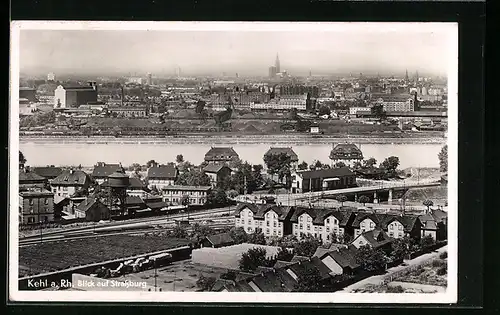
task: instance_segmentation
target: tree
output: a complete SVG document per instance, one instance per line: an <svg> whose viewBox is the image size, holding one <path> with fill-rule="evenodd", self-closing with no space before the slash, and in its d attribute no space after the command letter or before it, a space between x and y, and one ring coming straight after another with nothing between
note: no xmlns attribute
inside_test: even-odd
<svg viewBox="0 0 500 315"><path fill-rule="evenodd" d="M254 232L254 233L248 235L248 243L260 245L264 245L266 244L266 240L264 235L261 230L257 228Z"/></svg>
<svg viewBox="0 0 500 315"><path fill-rule="evenodd" d="M298 241L297 237L295 235L291 234L290 234L282 237L279 242L279 246L287 248L293 248L295 243L299 242Z"/></svg>
<svg viewBox="0 0 500 315"><path fill-rule="evenodd" d="M397 174L397 167L399 166L400 162L399 163L399 158L395 156L391 156L387 158L380 164L380 168L381 168L386 171L385 172L387 176L392 177L396 176Z"/></svg>
<svg viewBox="0 0 500 315"><path fill-rule="evenodd" d="M287 154L282 152L277 154L266 154L264 157L264 161L268 169L268 173L272 175L277 175L280 182L286 177L287 181L291 174L291 157Z"/></svg>
<svg viewBox="0 0 500 315"><path fill-rule="evenodd" d="M403 237L405 238L399 238L394 240L391 246L392 246L392 251L391 256L396 260L407 258L411 251L411 244L412 240L407 237Z"/></svg>
<svg viewBox="0 0 500 315"><path fill-rule="evenodd" d="M308 163L304 161L303 161L299 164L298 164L297 168L300 170L307 170L308 166Z"/></svg>
<svg viewBox="0 0 500 315"><path fill-rule="evenodd" d="M315 253L316 249L320 246L321 242L316 238L310 235L305 236L300 242L294 244L294 251L297 255L301 256L310 257Z"/></svg>
<svg viewBox="0 0 500 315"><path fill-rule="evenodd" d="M187 195L183 195L180 200L180 204L184 206L189 206L190 202L189 196Z"/></svg>
<svg viewBox="0 0 500 315"><path fill-rule="evenodd" d="M178 164L182 164L184 162L184 158L182 154L178 154L176 157L176 161Z"/></svg>
<svg viewBox="0 0 500 315"><path fill-rule="evenodd" d="M380 119L385 119L386 115L386 113L383 107L383 105L376 105L371 108L371 114Z"/></svg>
<svg viewBox="0 0 500 315"><path fill-rule="evenodd" d="M373 157L363 161L363 167L369 169L370 169L374 168L377 162L375 158L373 158Z"/></svg>
<svg viewBox="0 0 500 315"><path fill-rule="evenodd" d="M335 162L334 168L339 168L346 167L346 164L344 162L340 161L336 163Z"/></svg>
<svg viewBox="0 0 500 315"><path fill-rule="evenodd" d="M421 248L425 249L426 248L434 244L435 242L431 235L427 235L422 238L421 237L420 244Z"/></svg>
<svg viewBox="0 0 500 315"><path fill-rule="evenodd" d="M278 251L277 256L277 260L286 261L291 261L294 255L293 252L292 252L285 247L281 247Z"/></svg>
<svg viewBox="0 0 500 315"><path fill-rule="evenodd" d="M440 170L442 172L447 172L448 170L448 156L447 145L444 145L438 155L439 160Z"/></svg>
<svg viewBox="0 0 500 315"><path fill-rule="evenodd" d="M205 108L206 103L205 101L199 100L198 102L197 100L195 112L198 114L201 114L204 110L204 106Z"/></svg>
<svg viewBox="0 0 500 315"><path fill-rule="evenodd" d="M210 186L211 184L210 178L202 171L200 170L194 170L194 169L183 173L179 175L175 182L176 185L195 186Z"/></svg>
<svg viewBox="0 0 500 315"><path fill-rule="evenodd" d="M265 262L266 258L266 250L263 248L258 247L250 249L247 252L243 253L241 258L239 261L239 267L241 270L248 271L255 271L259 266L263 266Z"/></svg>
<svg viewBox="0 0 500 315"><path fill-rule="evenodd" d="M427 213L430 213L430 206L431 208L434 204L432 200L427 199L423 201L423 205L427 207Z"/></svg>
<svg viewBox="0 0 500 315"><path fill-rule="evenodd" d="M188 235L187 231L183 228L177 225L177 226L174 227L171 233L171 235L175 238L186 238Z"/></svg>
<svg viewBox="0 0 500 315"><path fill-rule="evenodd" d="M157 164L155 160L151 160L146 163L146 167L149 168L156 164Z"/></svg>
<svg viewBox="0 0 500 315"><path fill-rule="evenodd" d="M244 243L248 241L248 235L245 231L243 227L232 227L229 233L232 239L238 244Z"/></svg>
<svg viewBox="0 0 500 315"><path fill-rule="evenodd" d="M294 290L298 292L321 292L323 287L322 283L322 279L318 269L311 265L305 265L303 271L299 275Z"/></svg>
<svg viewBox="0 0 500 315"><path fill-rule="evenodd" d="M363 203L363 205L364 207L366 203L370 202L370 198L367 196L363 195L359 197L358 202Z"/></svg>
<svg viewBox="0 0 500 315"><path fill-rule="evenodd" d="M335 198L337 201L341 203L341 206L343 206L343 203L348 199L346 195L340 194L341 195L337 195Z"/></svg>
<svg viewBox="0 0 500 315"><path fill-rule="evenodd" d="M319 108L319 115L321 116L326 115L330 115L331 113L331 109L327 106L324 105Z"/></svg>
<svg viewBox="0 0 500 315"><path fill-rule="evenodd" d="M314 163L314 167L317 169L321 169L323 166L322 162L318 160L317 159Z"/></svg>
<svg viewBox="0 0 500 315"><path fill-rule="evenodd" d="M201 275L197 281L196 282L197 287L203 291L208 291L212 288L216 281L216 278L211 276L207 277Z"/></svg>
<svg viewBox="0 0 500 315"><path fill-rule="evenodd" d="M19 166L20 168L24 166L27 160L26 159L24 155L20 150L19 152Z"/></svg>
<svg viewBox="0 0 500 315"><path fill-rule="evenodd" d="M207 196L207 201L206 203L213 206L219 206L226 205L230 202L229 201L226 194L224 190L219 188L215 190L211 190Z"/></svg>
<svg viewBox="0 0 500 315"><path fill-rule="evenodd" d="M227 196L230 198L234 198L238 196L239 195L238 191L237 191L233 189L234 190L230 190L227 192Z"/></svg>
<svg viewBox="0 0 500 315"><path fill-rule="evenodd" d="M368 245L364 245L359 248L355 255L356 262L366 271L372 272L375 271L379 271L384 270L388 261L387 257L382 249L374 249Z"/></svg>

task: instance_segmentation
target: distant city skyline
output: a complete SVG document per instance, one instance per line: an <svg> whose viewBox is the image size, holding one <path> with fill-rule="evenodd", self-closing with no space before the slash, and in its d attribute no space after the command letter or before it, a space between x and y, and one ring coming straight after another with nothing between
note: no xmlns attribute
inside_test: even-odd
<svg viewBox="0 0 500 315"><path fill-rule="evenodd" d="M20 72L29 75L45 75L52 72L58 75L125 75L129 73L142 76L151 73L155 76L175 75L177 69L182 68L182 74L186 76L232 74L237 73L241 76L267 76L269 67L274 65L278 54L281 70L297 76L318 75L352 74L356 76L360 73L367 75L404 75L407 69L411 78L417 70L421 75L447 75L452 37L448 29L420 27L418 23L400 30L396 27L391 31L384 27L377 28L371 25L360 31L359 23L348 23L346 27L335 31L309 30L293 31L279 30L257 31L247 30L243 31L155 30L20 30ZM357 24L355 29L350 29L349 24Z"/></svg>

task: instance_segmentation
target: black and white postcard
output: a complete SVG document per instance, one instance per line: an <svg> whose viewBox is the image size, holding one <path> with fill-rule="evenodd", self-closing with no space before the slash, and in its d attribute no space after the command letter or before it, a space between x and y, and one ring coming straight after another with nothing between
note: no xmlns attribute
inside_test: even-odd
<svg viewBox="0 0 500 315"><path fill-rule="evenodd" d="M14 21L11 25L11 51L9 235L9 297L15 301L107 301L299 303L457 303L457 245L458 25L453 23L96 22Z"/></svg>

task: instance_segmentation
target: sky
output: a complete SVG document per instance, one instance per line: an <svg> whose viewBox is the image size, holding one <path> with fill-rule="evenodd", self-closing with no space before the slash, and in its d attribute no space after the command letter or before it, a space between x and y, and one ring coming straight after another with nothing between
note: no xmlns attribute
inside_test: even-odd
<svg viewBox="0 0 500 315"><path fill-rule="evenodd" d="M176 67L180 67L184 75L219 75L224 72L230 75L237 73L241 76L267 75L269 67L273 65L278 53L281 67L293 75L322 74L354 73L373 74L379 73L402 75L407 68L410 74L418 70L420 74L446 75L450 49L453 37L448 28L421 27L422 23L401 28L369 23L343 23L342 27L323 27L317 22L315 27L295 27L291 29L267 27L238 29L238 24L229 29L195 27L188 30L171 29L155 30L109 30L105 29L85 30L21 29L19 55L20 73L43 74L50 72L58 74L118 74L145 75L148 71L156 75L174 73Z"/></svg>

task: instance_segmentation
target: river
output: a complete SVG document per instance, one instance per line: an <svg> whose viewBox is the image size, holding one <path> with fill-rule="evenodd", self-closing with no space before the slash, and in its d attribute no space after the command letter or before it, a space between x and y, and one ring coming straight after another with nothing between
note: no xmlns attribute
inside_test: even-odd
<svg viewBox="0 0 500 315"><path fill-rule="evenodd" d="M100 161L110 163L116 163L120 162L125 166L135 163L144 164L148 161L153 159L160 163L175 161L177 155L182 154L186 160L197 165L202 162L205 154L213 144L207 141L202 144L175 143L167 144L139 143L130 142L126 143L109 142L105 143L90 143L80 142L58 143L54 141L35 142L27 141L20 141L20 147L30 166L61 165L74 165L91 166ZM369 144L360 144L365 159L372 157L376 159L379 163L389 156L398 156L400 160L400 168L415 167L439 167L438 154L442 147L441 143L411 144ZM332 148L332 144L311 144L277 145L276 143L263 141L262 143L231 144L241 159L253 164L263 164L263 154L272 146L291 146L299 157L299 161L310 163L314 160L319 160L324 163L329 163L329 154Z"/></svg>

